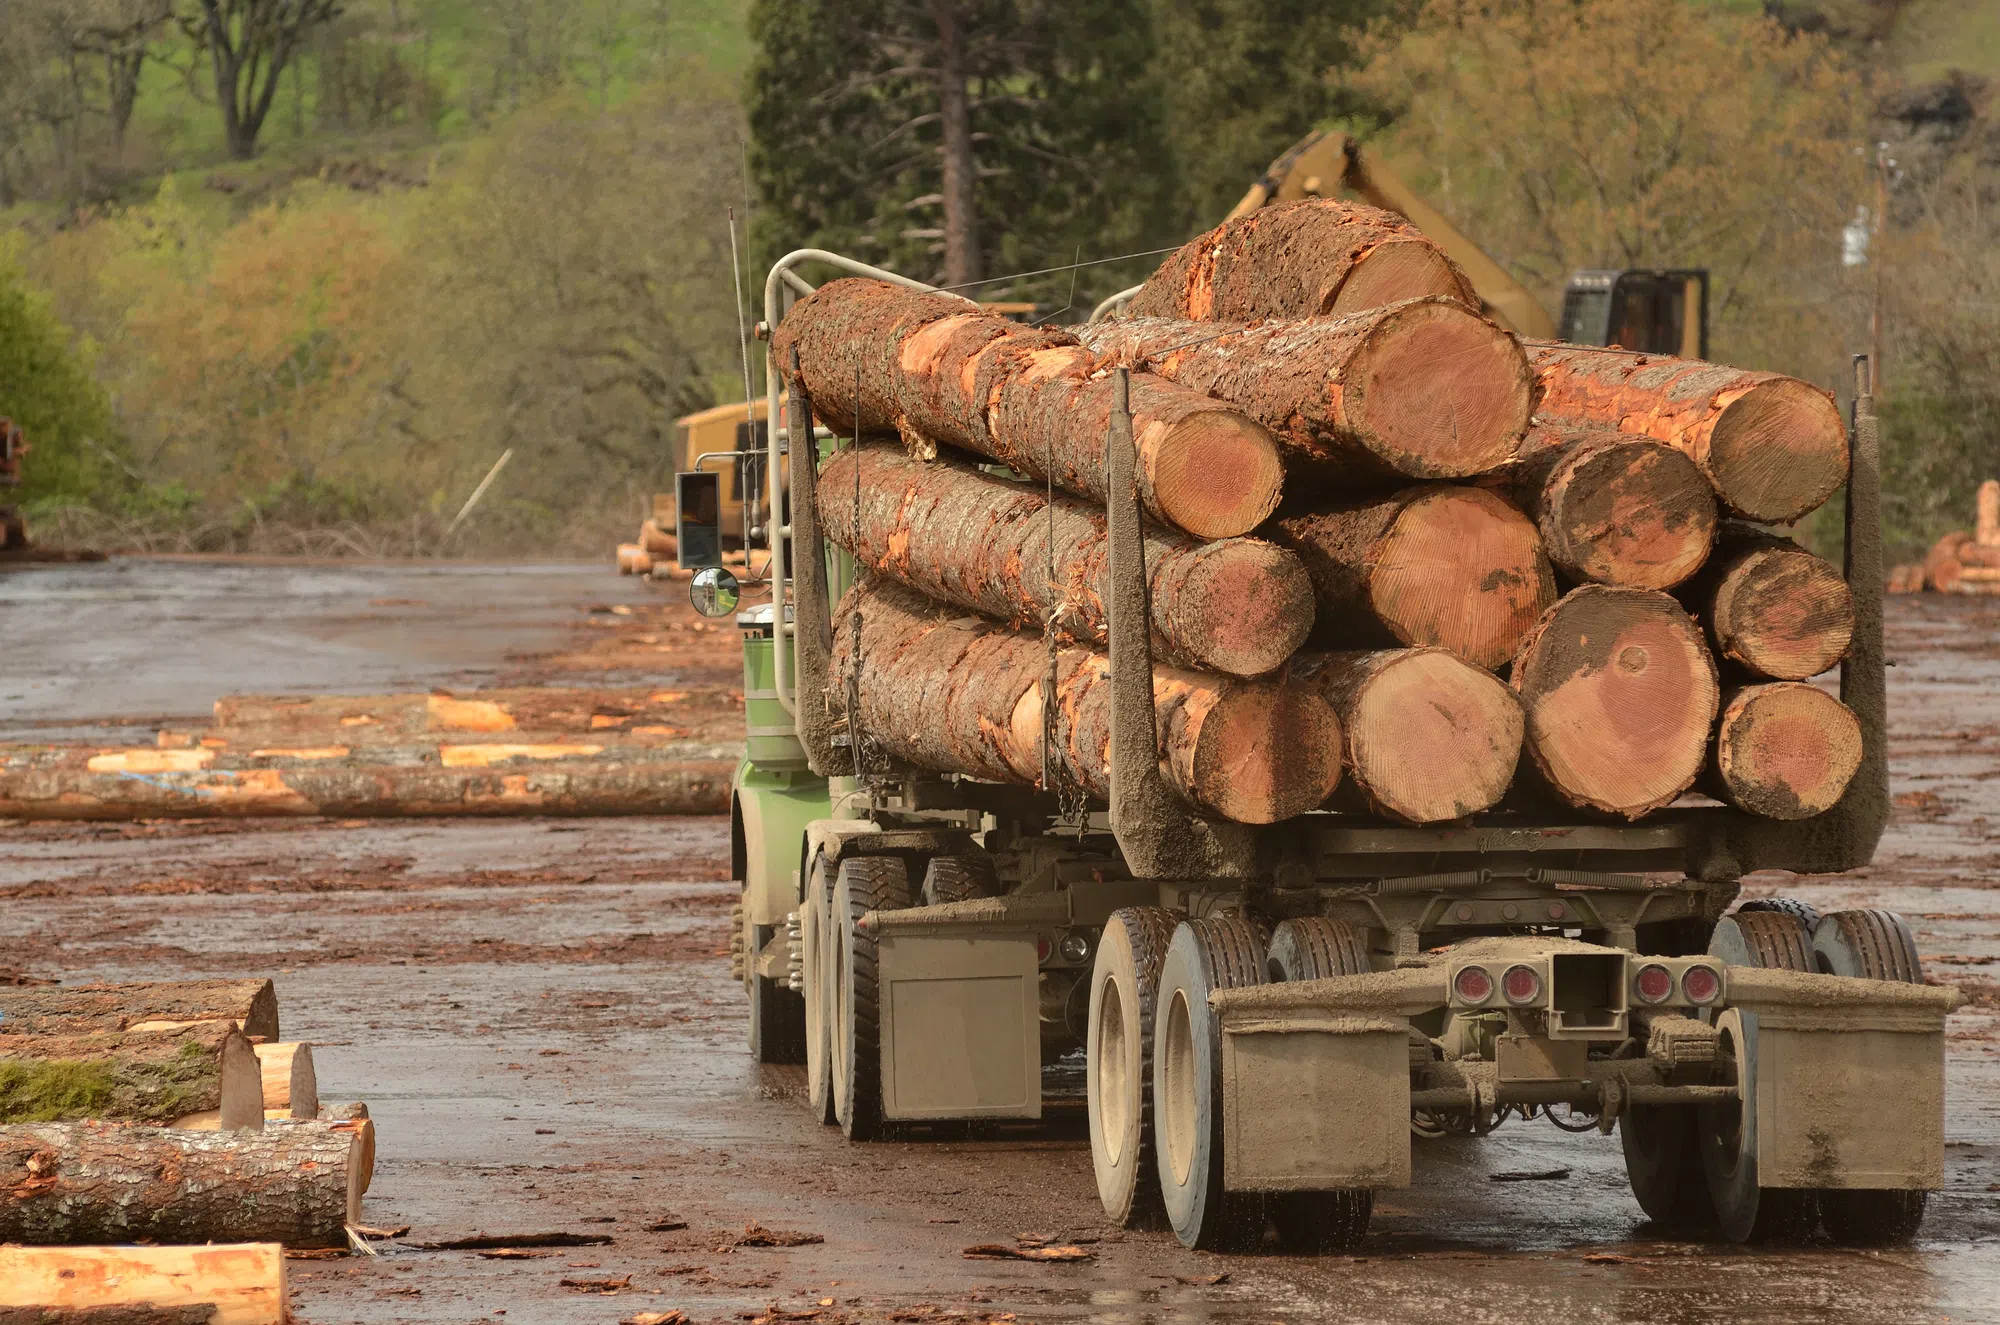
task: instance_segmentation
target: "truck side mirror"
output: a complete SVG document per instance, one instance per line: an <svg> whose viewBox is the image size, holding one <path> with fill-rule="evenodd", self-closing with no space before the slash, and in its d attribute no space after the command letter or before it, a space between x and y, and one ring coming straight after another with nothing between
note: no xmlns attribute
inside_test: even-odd
<svg viewBox="0 0 2000 1325"><path fill-rule="evenodd" d="M720 567L722 563L720 476L712 472L681 472L676 474L676 526L678 564L682 569L695 570Z"/></svg>
<svg viewBox="0 0 2000 1325"><path fill-rule="evenodd" d="M690 587L691 602L697 612L706 617L717 617L727 615L734 611L740 599L740 585L733 573L722 567L710 567L698 571L693 577Z"/></svg>

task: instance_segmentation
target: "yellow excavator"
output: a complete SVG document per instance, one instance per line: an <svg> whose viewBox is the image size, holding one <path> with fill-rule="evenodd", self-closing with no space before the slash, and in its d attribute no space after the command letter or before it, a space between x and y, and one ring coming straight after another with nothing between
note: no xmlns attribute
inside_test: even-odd
<svg viewBox="0 0 2000 1325"><path fill-rule="evenodd" d="M1445 217L1416 194L1390 167L1345 133L1318 130L1278 157L1229 214L1230 220L1271 204L1316 196L1333 196L1342 188L1368 204L1401 214L1450 255L1468 275L1490 318L1522 336L1693 358L1706 358L1708 273L1700 269L1579 270L1569 276L1559 325L1532 294Z"/></svg>

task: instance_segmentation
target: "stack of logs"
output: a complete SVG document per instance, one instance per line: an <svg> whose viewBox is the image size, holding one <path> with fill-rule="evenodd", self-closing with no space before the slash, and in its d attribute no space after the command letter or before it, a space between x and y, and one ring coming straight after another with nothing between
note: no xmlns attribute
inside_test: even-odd
<svg viewBox="0 0 2000 1325"><path fill-rule="evenodd" d="M677 538L675 532L674 499L671 494L655 494L653 498L653 514L642 522L635 541L618 545L616 557L619 574L651 575L656 568L667 570L678 555Z"/></svg>
<svg viewBox="0 0 2000 1325"><path fill-rule="evenodd" d="M344 1247L374 1173L374 1127L365 1105L321 1106L310 1044L281 1040L275 991L269 980L212 981L0 989L0 1243L61 1244L272 1242L291 1247Z"/></svg>
<svg viewBox="0 0 2000 1325"><path fill-rule="evenodd" d="M922 769L1030 785L1058 778L1100 800L1108 795L1105 456L1115 367L1129 371L1163 775L1201 813L1267 824L1318 807L1372 812L1408 824L1452 820L1502 804L1578 807L1635 820L1699 788L1761 816L1807 818L1837 802L1860 763L1859 722L1810 679L1844 658L1855 621L1848 586L1833 566L1766 528L1807 515L1846 481L1846 429L1828 395L1790 377L1616 350L1519 340L1481 318L1467 281L1444 253L1393 213L1311 199L1232 220L1169 258L1118 320L1072 328L1021 326L954 297L853 278L833 281L792 308L773 339L776 363L835 434L859 438L823 464L816 495L826 534L865 571L835 612L828 717L857 728L860 752Z"/></svg>
<svg viewBox="0 0 2000 1325"><path fill-rule="evenodd" d="M1973 532L1955 531L1942 536L1933 546L1921 565L1898 566L1892 571L1889 587L1891 592L1921 592L1927 588L1936 592L1972 595L2000 595L2000 480L1989 479L1980 485L1975 499L1975 526Z"/></svg>

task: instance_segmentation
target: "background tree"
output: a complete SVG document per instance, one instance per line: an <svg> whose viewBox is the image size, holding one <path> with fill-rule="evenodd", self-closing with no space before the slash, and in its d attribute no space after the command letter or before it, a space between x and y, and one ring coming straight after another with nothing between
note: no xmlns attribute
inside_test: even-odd
<svg viewBox="0 0 2000 1325"><path fill-rule="evenodd" d="M85 0L75 41L78 49L98 56L103 62L108 116L116 149L122 151L137 98L144 64L153 41L172 19L174 0Z"/></svg>
<svg viewBox="0 0 2000 1325"><path fill-rule="evenodd" d="M181 19L191 38L203 43L212 64L216 102L220 110L227 149L232 157L246 161L255 155L257 142L286 70L312 32L341 13L340 0L198 0L198 8Z"/></svg>
<svg viewBox="0 0 2000 1325"><path fill-rule="evenodd" d="M74 335L52 313L49 299L28 289L11 254L0 248L0 417L10 417L22 428L33 451L24 466L21 499L28 502L84 500L102 480L110 458L116 455L116 439L109 397L92 375L90 358L73 346Z"/></svg>

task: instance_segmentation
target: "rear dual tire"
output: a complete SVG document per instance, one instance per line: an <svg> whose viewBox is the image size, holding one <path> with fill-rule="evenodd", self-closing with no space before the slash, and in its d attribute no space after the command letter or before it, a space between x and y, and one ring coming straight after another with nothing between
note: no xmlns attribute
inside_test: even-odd
<svg viewBox="0 0 2000 1325"><path fill-rule="evenodd" d="M1174 913L1159 907L1133 907L1113 912L1101 933L1092 974L1087 1028L1086 1089L1093 1166L1104 1213L1113 1223L1129 1227L1158 1220L1162 1206L1155 1152L1154 1037L1160 974L1179 919Z"/></svg>

